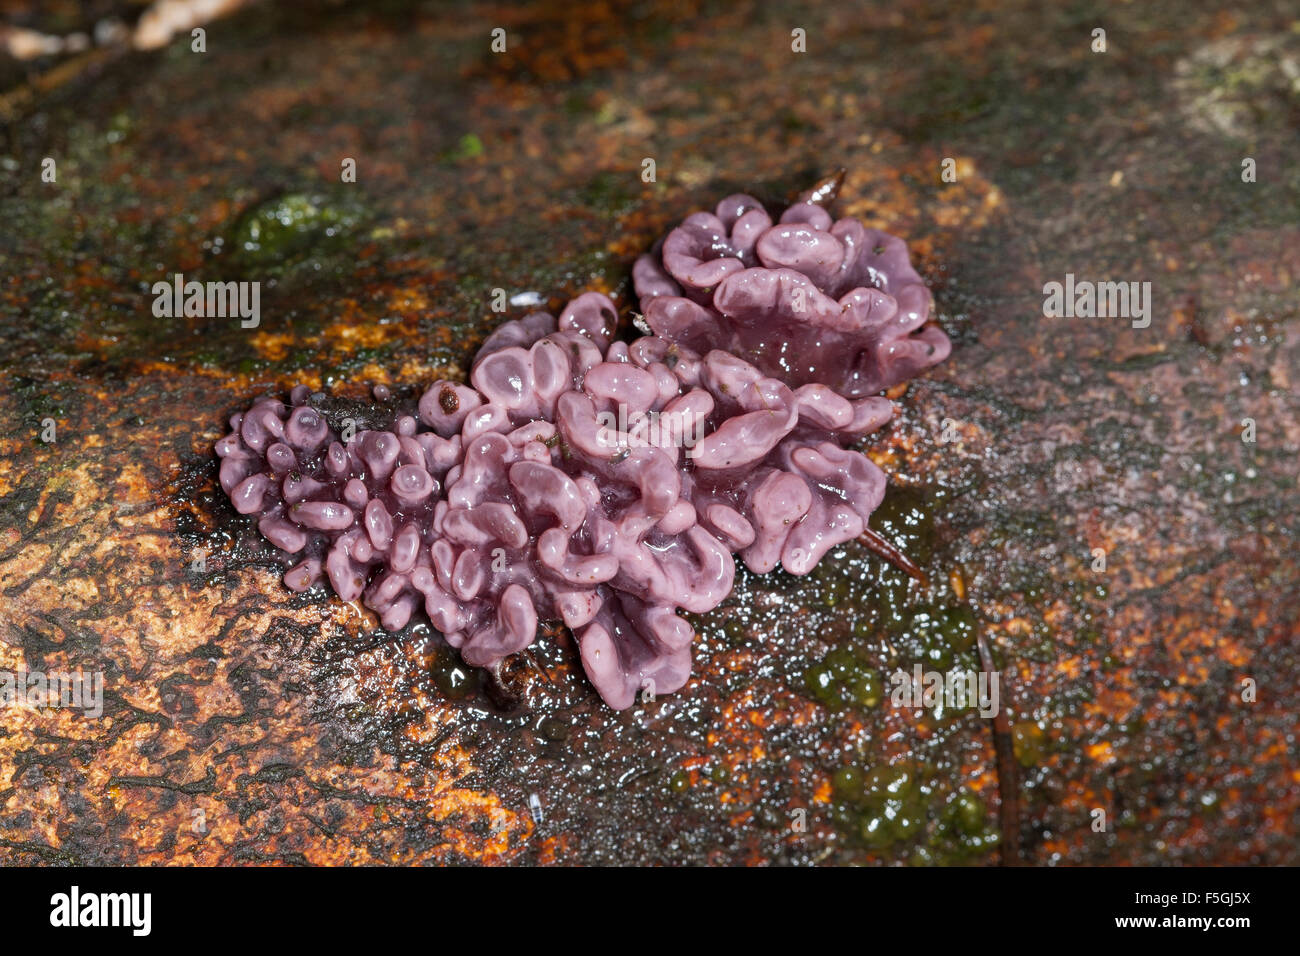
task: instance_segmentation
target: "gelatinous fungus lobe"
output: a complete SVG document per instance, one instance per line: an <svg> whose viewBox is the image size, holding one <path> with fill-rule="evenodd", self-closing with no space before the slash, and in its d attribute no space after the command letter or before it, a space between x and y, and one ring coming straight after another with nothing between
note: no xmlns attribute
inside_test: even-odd
<svg viewBox="0 0 1300 956"><path fill-rule="evenodd" d="M815 201L793 203L775 222L758 201L744 194L723 199L712 213L696 212L668 234L658 252L640 256L633 269L634 284L649 326L660 337L698 350L722 349L747 359L762 371L795 386L817 381L852 399L867 396L905 380L948 357L951 345L941 329L927 324L931 295L910 263L904 241L847 217L836 221Z"/></svg>

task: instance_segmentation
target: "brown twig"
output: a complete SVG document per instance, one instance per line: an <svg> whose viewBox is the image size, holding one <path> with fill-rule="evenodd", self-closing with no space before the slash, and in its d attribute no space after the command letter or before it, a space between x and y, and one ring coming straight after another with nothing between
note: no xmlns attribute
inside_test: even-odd
<svg viewBox="0 0 1300 956"><path fill-rule="evenodd" d="M868 527L863 532L858 540L879 557L888 562L925 586L928 585L928 578L924 571L915 564L898 548L877 532Z"/></svg>
<svg viewBox="0 0 1300 956"><path fill-rule="evenodd" d="M1020 844L1020 820L1018 772L1006 709L1000 698L1000 704L991 721L996 756L999 796L1000 853L1002 866L1023 866ZM982 624L976 623L977 646L981 667L991 677L996 671L991 649Z"/></svg>

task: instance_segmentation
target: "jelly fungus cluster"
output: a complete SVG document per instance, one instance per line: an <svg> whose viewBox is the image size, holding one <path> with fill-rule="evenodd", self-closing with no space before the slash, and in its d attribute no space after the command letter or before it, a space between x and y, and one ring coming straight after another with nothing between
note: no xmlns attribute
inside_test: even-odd
<svg viewBox="0 0 1300 956"><path fill-rule="evenodd" d="M343 600L361 600L389 631L400 629L421 609L470 665L491 667L534 642L539 620L559 619L575 633L585 672L609 706L626 709L640 692L673 693L690 678L692 629L677 610L701 613L714 609L732 590L735 554L752 570L807 574L831 548L862 535L885 490L885 474L850 444L889 421L893 405L878 393L945 359L951 343L928 319L931 299L901 240L850 219L832 220L816 191L790 206L776 222L755 198L738 194L686 219L634 265L633 279L651 333L629 342L614 340L617 310L604 294L581 294L556 318L541 312L504 324L485 341L473 362L468 384L437 381L419 399L417 416L399 416L388 431L364 430L342 443L309 388L296 386L286 402L264 397L231 419L231 432L216 443L222 487L239 513L257 516L260 534L294 559L283 582L297 592L326 581Z"/></svg>

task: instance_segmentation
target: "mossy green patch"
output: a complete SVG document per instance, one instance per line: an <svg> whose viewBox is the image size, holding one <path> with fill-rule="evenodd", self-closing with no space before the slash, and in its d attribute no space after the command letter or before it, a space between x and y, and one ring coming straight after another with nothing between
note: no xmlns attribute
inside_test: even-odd
<svg viewBox="0 0 1300 956"><path fill-rule="evenodd" d="M342 198L332 199L320 194L294 193L275 197L249 209L238 220L231 233L230 255L237 263L262 270L282 271L310 252L356 242L354 231L363 217L353 202Z"/></svg>

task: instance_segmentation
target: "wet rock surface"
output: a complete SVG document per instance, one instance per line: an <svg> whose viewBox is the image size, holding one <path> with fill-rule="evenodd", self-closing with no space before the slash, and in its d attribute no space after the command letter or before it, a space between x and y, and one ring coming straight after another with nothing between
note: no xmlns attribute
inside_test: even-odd
<svg viewBox="0 0 1300 956"><path fill-rule="evenodd" d="M0 320L0 671L103 671L104 715L9 706L0 711L0 859L13 863L824 862L1295 863L1300 784L1295 772L1300 572L1296 565L1300 252L1296 19L1279 5L1225 13L1206 3L969 12L914 2L864 12L839 5L539 5L515 12L467 5L259 5L209 26L203 55L181 38L157 52L102 51L0 69ZM892 479L874 525L929 572L923 587L853 545L839 548L810 576L740 574L732 598L696 624L695 673L684 691L613 713L584 681L572 638L556 627L494 677L464 666L425 624L389 635L361 608L280 586L281 563L219 492L211 447L232 412L299 382L330 392L328 413L377 425L410 408L430 380L465 377L467 360L494 326L533 307L492 312L493 289L537 294L550 308L589 288L610 293L631 325L631 263L677 219L739 189L778 204L841 165L850 171L835 210L906 238L955 351L897 397L899 415L863 447ZM893 670L979 668L982 642L999 670L1002 728L973 711L900 707L890 701ZM150 286L179 272L198 281L261 281L261 325L251 330L228 318L155 318ZM1151 282L1151 320L1043 317L1043 284L1078 279ZM1004 795L1016 804L1018 826L999 823ZM507 30L507 53L490 52L493 28ZM794 28L806 30L808 53L791 53ZM57 182L41 182L42 158L56 160ZM1096 26L1107 29L1107 53L1091 50Z"/></svg>

